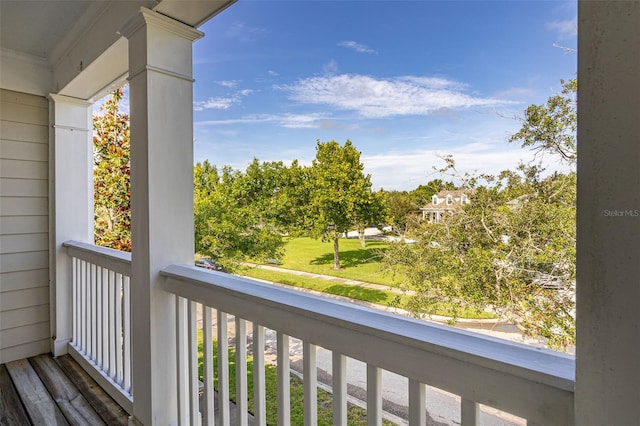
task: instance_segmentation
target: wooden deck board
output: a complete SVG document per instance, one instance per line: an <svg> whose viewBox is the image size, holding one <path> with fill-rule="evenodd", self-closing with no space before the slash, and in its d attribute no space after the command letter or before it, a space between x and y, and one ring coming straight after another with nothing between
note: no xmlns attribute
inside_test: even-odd
<svg viewBox="0 0 640 426"><path fill-rule="evenodd" d="M102 425L127 426L129 415L67 354L55 359L48 355L41 355L36 357L15 361L0 365L0 425L14 425L18 426L29 425Z"/></svg>
<svg viewBox="0 0 640 426"><path fill-rule="evenodd" d="M46 388L30 364L26 359L9 362L6 365L7 370L33 424L36 425L68 425L66 419L49 394Z"/></svg>
<svg viewBox="0 0 640 426"><path fill-rule="evenodd" d="M57 363L48 355L42 355L29 359L29 361L69 423L72 425L103 425L105 424L77 388L65 374Z"/></svg>
<svg viewBox="0 0 640 426"><path fill-rule="evenodd" d="M120 426L127 426L128 422L128 415L125 410L121 407L107 394L100 387L69 355L64 355L56 358L56 362L86 399L100 417L107 425Z"/></svg>
<svg viewBox="0 0 640 426"><path fill-rule="evenodd" d="M30 423L28 416L18 396L15 388L4 364L0 365L0 425L29 425Z"/></svg>

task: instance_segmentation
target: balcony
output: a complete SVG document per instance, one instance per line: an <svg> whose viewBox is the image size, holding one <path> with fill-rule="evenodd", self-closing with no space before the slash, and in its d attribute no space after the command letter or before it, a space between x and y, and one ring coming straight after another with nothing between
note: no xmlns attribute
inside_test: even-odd
<svg viewBox="0 0 640 426"><path fill-rule="evenodd" d="M573 423L575 362L571 356L478 335L449 327L436 325L222 273L211 272L185 265L171 265L161 272L163 290L174 296L176 333L164 335L168 348L175 347L175 372L178 388L166 395L176 395L179 424L220 424L246 424L265 424L267 412L265 384L265 330L272 330L277 335L277 411L279 424L291 424L290 411L290 344L295 337L303 346L304 424L317 424L318 347L331 352L331 381L333 424L347 425L347 357L366 363L366 407L368 424L381 424L383 418L382 371L388 371L406 377L408 385L408 416L402 424L425 425L430 406L425 396L425 386L432 386L459 396L461 425L480 425L480 403L526 419L527 424L564 425ZM131 378L131 342L132 288L130 254L79 242L66 242L64 246L72 260L73 337L69 350L70 355L127 413L132 413L135 396L135 384ZM235 364L235 404L229 405L229 364ZM252 358L253 387L249 389L247 365L248 351ZM214 390L214 340L217 353L218 385ZM229 360L229 341L234 347L235 359ZM249 394L253 394L254 408L249 415Z"/></svg>
<svg viewBox="0 0 640 426"><path fill-rule="evenodd" d="M255 395L254 422L263 423L268 403L275 402L280 424L290 424L290 348L301 342L305 424L315 424L318 411L315 397L320 353L329 353L333 417L334 424L344 424L348 405L346 359L365 364L367 423L382 423L386 372L401 375L407 383L409 425L421 425L435 408L426 395L431 386L457 395L461 424L481 424L484 405L524 418L530 424L637 425L640 333L637 306L640 299L640 229L637 212L640 205L640 169L638 163L640 75L640 2L579 1L578 193L577 226L577 357L572 357L497 340L239 278L198 270L190 265L193 260L193 155L192 42L204 34L195 29L234 1L133 0L129 1L93 1L0 2L0 144L0 364L51 353L59 359L67 354L128 413L127 424L210 424L218 405L222 424L229 424L235 411L238 424L248 424L248 395ZM124 78L130 80L133 257L92 246L91 110L94 101ZM276 335L277 396L266 402L265 332ZM236 364L238 402L232 410L227 405L231 386L227 366ZM213 390L214 356L220 361L218 394ZM250 389L245 360L251 353L254 369ZM203 342L202 374L198 359L200 338ZM624 216L610 216L609 211L624 211ZM3 398L7 375L2 373ZM235 351L224 350L230 341Z"/></svg>

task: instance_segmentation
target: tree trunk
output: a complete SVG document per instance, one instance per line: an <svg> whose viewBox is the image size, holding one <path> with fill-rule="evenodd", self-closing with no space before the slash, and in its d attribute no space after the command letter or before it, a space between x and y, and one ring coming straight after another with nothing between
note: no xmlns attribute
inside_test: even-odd
<svg viewBox="0 0 640 426"><path fill-rule="evenodd" d="M334 248L334 265L333 269L336 270L342 269L340 268L339 253L339 238L334 238L333 242Z"/></svg>
<svg viewBox="0 0 640 426"><path fill-rule="evenodd" d="M358 230L360 244L362 248L366 247L365 230L364 228Z"/></svg>

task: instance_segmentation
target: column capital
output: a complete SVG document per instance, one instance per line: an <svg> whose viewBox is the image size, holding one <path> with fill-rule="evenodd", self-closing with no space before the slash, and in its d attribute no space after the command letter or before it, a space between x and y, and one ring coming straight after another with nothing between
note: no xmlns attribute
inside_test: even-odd
<svg viewBox="0 0 640 426"><path fill-rule="evenodd" d="M147 8L141 6L140 12L127 21L121 28L118 33L129 39L139 30L145 25L157 27L193 42L204 36L204 33L190 26Z"/></svg>

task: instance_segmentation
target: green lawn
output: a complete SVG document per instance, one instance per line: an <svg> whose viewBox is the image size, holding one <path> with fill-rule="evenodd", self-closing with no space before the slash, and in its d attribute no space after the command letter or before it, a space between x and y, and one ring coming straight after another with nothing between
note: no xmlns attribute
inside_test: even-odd
<svg viewBox="0 0 640 426"><path fill-rule="evenodd" d="M393 301L396 296L400 296L403 304L406 297L398 295L389 291L373 289L315 278L299 276L290 273L267 270L256 268L248 268L237 271L239 274L278 283L325 293L337 295L378 304L387 305Z"/></svg>
<svg viewBox="0 0 640 426"><path fill-rule="evenodd" d="M305 277L289 273L253 268L244 268L235 272L239 274L300 288L314 290L320 292L342 296L386 306L392 305L400 308L405 305L408 296L398 294L393 292L340 283L317 278ZM497 318L491 313L458 307L454 308L446 303L434 304L430 313L434 315L453 316L460 318L480 319Z"/></svg>
<svg viewBox="0 0 640 426"><path fill-rule="evenodd" d="M333 243L305 237L300 238L290 238L287 243L281 267L296 270L339 277L391 286L398 286L393 281L391 275L382 273L380 266L380 253L387 249L388 243L384 241L367 241L365 249L361 247L358 239L339 239L339 250L341 270L333 270Z"/></svg>

